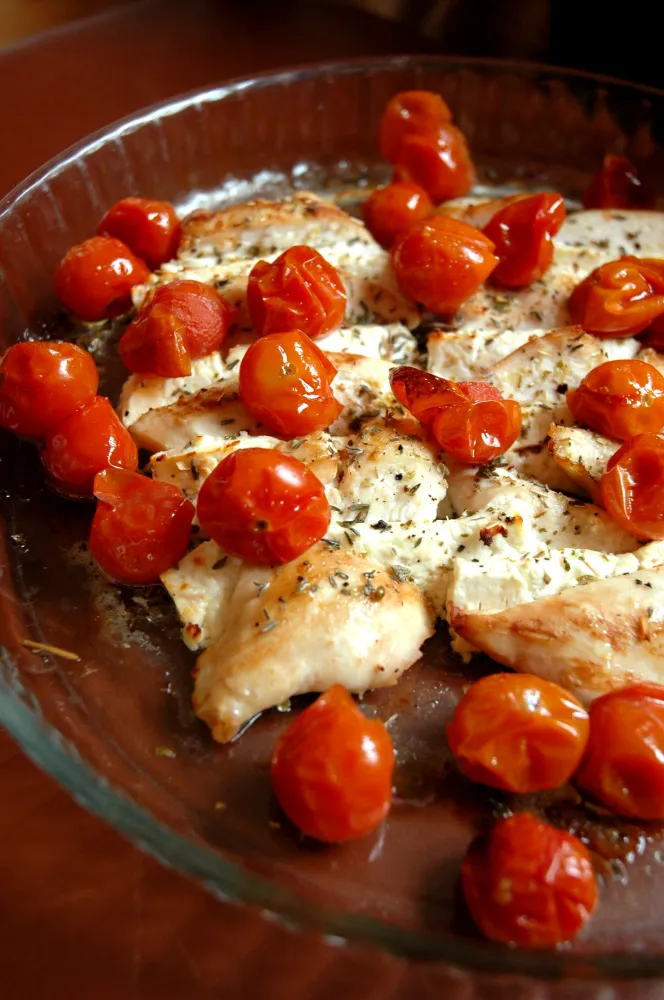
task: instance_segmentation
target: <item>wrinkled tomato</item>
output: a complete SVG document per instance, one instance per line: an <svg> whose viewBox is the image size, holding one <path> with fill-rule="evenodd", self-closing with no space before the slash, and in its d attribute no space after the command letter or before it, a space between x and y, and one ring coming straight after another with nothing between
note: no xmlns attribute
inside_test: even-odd
<svg viewBox="0 0 664 1000"><path fill-rule="evenodd" d="M272 758L272 779L277 799L289 819L306 835L327 843L340 843L360 837L375 829L387 815L392 799L392 779L394 764L394 752L390 735L381 720L367 720L345 689L336 684L290 724L277 743Z"/></svg>
<svg viewBox="0 0 664 1000"><path fill-rule="evenodd" d="M664 425L664 376L653 366L637 359L625 359L606 362L593 369L582 381L579 387L567 392L567 403L576 421L616 440L624 440L648 431L658 432Z"/></svg>
<svg viewBox="0 0 664 1000"><path fill-rule="evenodd" d="M227 553L254 563L280 564L295 559L324 536L330 522L330 508L321 482L304 464L295 458L270 449L247 448L238 450L225 457L203 484L199 495L197 511L201 526Z"/></svg>
<svg viewBox="0 0 664 1000"><path fill-rule="evenodd" d="M372 236L383 246L388 248L416 222L430 215L434 207L433 203L428 194L418 185L407 182L391 184L375 190L362 205L363 219Z"/></svg>
<svg viewBox="0 0 664 1000"><path fill-rule="evenodd" d="M588 714L577 700L558 685L532 675L501 673L485 677L473 684L463 696L447 729L448 742L462 772L471 780L512 792L527 793L556 788L568 781L580 763L588 737Z"/></svg>
<svg viewBox="0 0 664 1000"><path fill-rule="evenodd" d="M313 339L341 326L345 316L347 297L343 280L335 268L316 250L307 246L292 246L271 263L261 260L253 268L249 276L247 291L247 302L254 330L260 335L299 329Z"/></svg>
<svg viewBox="0 0 664 1000"><path fill-rule="evenodd" d="M593 179L583 195L583 204L585 209L643 209L652 207L654 200L651 192L640 176L636 167L625 157L609 154L605 157L603 167Z"/></svg>
<svg viewBox="0 0 664 1000"><path fill-rule="evenodd" d="M579 784L609 809L622 815L645 820L664 818L664 686L642 683L612 692L594 700L590 707L590 736L586 755L578 777Z"/></svg>
<svg viewBox="0 0 664 1000"><path fill-rule="evenodd" d="M174 208L170 203L141 197L127 197L114 205L103 218L98 227L98 234L102 236L111 236L120 240L153 269L175 256L179 245L181 226Z"/></svg>
<svg viewBox="0 0 664 1000"><path fill-rule="evenodd" d="M420 369L409 366L400 366L390 370L390 383L392 391L398 402L426 427L431 425L440 407L464 401L460 383L456 383ZM501 398L498 389L491 388L496 394L495 398Z"/></svg>
<svg viewBox="0 0 664 1000"><path fill-rule="evenodd" d="M398 279L406 294L432 311L445 315L451 314L479 288L497 264L493 243L481 232L461 221L445 215L433 215L412 227L395 245L392 251L392 258Z"/></svg>
<svg viewBox="0 0 664 1000"><path fill-rule="evenodd" d="M575 288L568 303L569 314L573 322L582 326L585 331L601 336L614 337L632 336L644 330L659 317L664 315L664 260L644 259L632 257L624 257L619 260L610 262L597 268Z"/></svg>
<svg viewBox="0 0 664 1000"><path fill-rule="evenodd" d="M497 823L487 838L480 838L471 845L462 868L462 885L465 899L472 916L482 933L490 940L530 948L547 948L571 940L589 920L598 903L598 889L588 851L578 838L540 821L528 813L518 813Z"/></svg>
<svg viewBox="0 0 664 1000"><path fill-rule="evenodd" d="M241 362L239 373L239 390L245 408L270 432L289 439L327 427L337 418L343 407L332 394L331 383L337 372L334 366L310 338L298 331L265 335L250 345Z"/></svg>
<svg viewBox="0 0 664 1000"><path fill-rule="evenodd" d="M131 585L145 585L157 582L161 574L178 562L186 554L195 510L193 505L184 495L179 487L151 479L138 473L118 468L108 468L94 476L93 491L99 502L91 526L89 542L90 553L105 572L116 581Z"/></svg>
<svg viewBox="0 0 664 1000"><path fill-rule="evenodd" d="M91 494L95 475L110 465L132 471L136 470L138 463L137 448L129 433L121 423L107 398L96 396L62 421L45 439L42 461L51 481L63 492L76 495Z"/></svg>
<svg viewBox="0 0 664 1000"><path fill-rule="evenodd" d="M16 344L7 349L0 359L0 426L26 437L41 437L51 431L68 416L95 396L98 388L98 375L95 363L88 352L70 343L49 341L31 341Z"/></svg>
<svg viewBox="0 0 664 1000"><path fill-rule="evenodd" d="M498 211L484 228L484 232L495 245L495 253L499 261L491 276L493 282L509 288L523 288L542 278L552 263L554 254L553 238L560 229L566 217L564 198L558 193L542 193L515 200Z"/></svg>
<svg viewBox="0 0 664 1000"><path fill-rule="evenodd" d="M464 134L455 125L447 124L430 133L409 134L403 138L396 154L394 180L398 182L409 182L418 185L425 190L435 204L467 194L473 186L476 179L475 170Z"/></svg>
<svg viewBox="0 0 664 1000"><path fill-rule="evenodd" d="M380 143L381 155L390 162L395 162L399 149L404 138L409 135L434 133L441 127L452 122L451 110L441 96L429 91L406 91L394 95L387 103L380 123Z"/></svg>
<svg viewBox="0 0 664 1000"><path fill-rule="evenodd" d="M84 321L92 322L127 313L132 307L131 294L132 287L147 280L150 273L145 263L120 241L111 237L96 236L71 248L59 264L54 276L54 288L57 296L67 309Z"/></svg>
<svg viewBox="0 0 664 1000"><path fill-rule="evenodd" d="M602 503L612 518L629 532L640 539L664 539L664 434L646 432L628 440L610 459L600 484Z"/></svg>

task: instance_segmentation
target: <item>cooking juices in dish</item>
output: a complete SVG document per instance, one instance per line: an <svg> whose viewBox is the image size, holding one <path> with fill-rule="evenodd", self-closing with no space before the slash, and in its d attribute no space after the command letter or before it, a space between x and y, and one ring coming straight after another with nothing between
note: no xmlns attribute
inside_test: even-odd
<svg viewBox="0 0 664 1000"><path fill-rule="evenodd" d="M375 830L391 808L395 751L385 724L367 719L349 694L394 684L415 661L438 621L445 622L461 659L482 651L507 668L467 688L446 736L460 770L471 780L521 796L573 782L590 803L636 819L664 818L662 756L664 512L664 356L657 351L664 327L664 223L631 163L610 155L583 198L587 210L567 212L560 192L521 192L491 202L471 195L475 174L466 141L439 95L415 91L394 95L380 125L381 152L394 166L394 182L370 194L363 207L365 225L314 194L300 192L281 202L258 201L179 219L170 204L128 197L107 212L96 235L66 254L54 278L61 301L80 321L95 322L135 309L117 347L129 373L116 412L102 395L91 355L67 342L23 342L0 359L0 425L36 441L51 485L68 495L96 497L89 549L109 578L129 586L162 582L178 607L186 644L197 653L193 704L216 740L229 741L257 714L303 693L326 692L293 721L274 749L271 775L282 810L305 835L336 844ZM599 894L590 856L579 839L522 811L497 823L471 849L462 871L462 887L474 921L487 937L528 947L547 947L572 938L592 915ZM138 472L139 448L150 454L147 470Z"/></svg>

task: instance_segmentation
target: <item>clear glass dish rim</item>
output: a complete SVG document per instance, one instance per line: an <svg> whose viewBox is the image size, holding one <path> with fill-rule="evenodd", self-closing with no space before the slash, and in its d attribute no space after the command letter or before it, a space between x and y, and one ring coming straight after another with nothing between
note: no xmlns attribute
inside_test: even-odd
<svg viewBox="0 0 664 1000"><path fill-rule="evenodd" d="M511 950L487 942L429 936L384 923L377 919L325 909L271 883L268 879L249 872L214 851L175 833L94 771L54 726L43 719L35 699L22 687L8 651L0 645L0 653L10 684L0 679L0 721L29 757L43 770L61 784L78 803L107 822L167 866L196 878L223 901L253 904L289 928L321 931L332 944L371 944L400 957L441 962L467 973L526 975L535 979L616 977L626 979L650 978L664 974L664 954L624 953L584 956L555 952L534 952ZM593 85L624 89L630 93L664 101L664 90L599 74L524 61L444 55L403 55L314 63L237 78L215 86L199 88L149 106L113 122L65 149L18 184L0 202L0 227L18 203L36 187L51 180L74 161L116 137L134 131L152 119L170 116L195 104L216 103L233 94L328 75L361 75L379 71L419 68L488 70L525 76L544 75L560 80L581 80Z"/></svg>

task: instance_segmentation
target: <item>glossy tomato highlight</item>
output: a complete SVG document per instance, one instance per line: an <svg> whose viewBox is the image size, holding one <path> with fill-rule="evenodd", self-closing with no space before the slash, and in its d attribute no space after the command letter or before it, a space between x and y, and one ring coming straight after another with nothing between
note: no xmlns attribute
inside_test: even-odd
<svg viewBox="0 0 664 1000"><path fill-rule="evenodd" d="M611 517L627 531L640 539L664 539L664 434L647 432L630 439L611 457L600 483L602 503Z"/></svg>
<svg viewBox="0 0 664 1000"><path fill-rule="evenodd" d="M572 322L582 326L585 331L601 337L623 337L632 336L644 330L664 314L664 260L624 257L619 260L610 262L597 268L575 288L567 304Z"/></svg>
<svg viewBox="0 0 664 1000"><path fill-rule="evenodd" d="M362 213L365 224L373 236L383 247L388 248L416 222L429 216L434 208L433 202L425 190L415 184L405 181L393 183L375 190L362 204Z"/></svg>
<svg viewBox="0 0 664 1000"><path fill-rule="evenodd" d="M127 313L132 307L131 288L146 281L150 273L145 263L120 241L110 237L97 236L71 248L59 264L54 276L54 288L57 296L66 308L84 321L92 322Z"/></svg>
<svg viewBox="0 0 664 1000"><path fill-rule="evenodd" d="M174 208L170 203L141 197L128 197L116 203L107 213L98 226L98 235L118 238L154 270L166 261L174 257L178 248L181 231L180 223Z"/></svg>
<svg viewBox="0 0 664 1000"><path fill-rule="evenodd" d="M542 278L552 264L554 253L553 238L560 229L566 217L564 198L559 194L549 192L516 199L499 210L485 227L484 232L495 245L494 252L500 261L491 276L492 282L508 288L523 288Z"/></svg>
<svg viewBox="0 0 664 1000"><path fill-rule="evenodd" d="M593 179L583 195L583 205L585 209L644 209L653 207L654 201L652 193L641 177L637 169L631 161L625 157L609 154L604 159L603 167Z"/></svg>
<svg viewBox="0 0 664 1000"><path fill-rule="evenodd" d="M567 403L575 420L613 439L624 440L648 431L658 432L664 425L664 376L653 366L636 358L605 362L593 369L582 381L579 387L568 391L566 397Z"/></svg>
<svg viewBox="0 0 664 1000"><path fill-rule="evenodd" d="M441 125L435 132L423 134L410 134L404 137L396 153L394 178L395 182L410 182L423 188L435 204L467 194L474 185L476 178L474 167L465 137L455 125Z"/></svg>
<svg viewBox="0 0 664 1000"><path fill-rule="evenodd" d="M451 110L441 96L431 91L403 91L393 96L387 103L380 123L380 146L382 157L394 163L404 138L411 135L434 133L441 127L452 122Z"/></svg>

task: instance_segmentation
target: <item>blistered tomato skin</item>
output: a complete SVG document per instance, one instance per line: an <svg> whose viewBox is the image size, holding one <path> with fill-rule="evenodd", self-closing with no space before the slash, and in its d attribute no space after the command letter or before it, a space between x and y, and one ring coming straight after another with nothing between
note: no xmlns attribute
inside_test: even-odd
<svg viewBox="0 0 664 1000"><path fill-rule="evenodd" d="M45 445L41 455L43 464L50 479L60 491L73 495L91 495L95 475L110 465L133 471L138 467L138 454L136 446L128 431L120 422L108 399L101 396L96 396L60 423L53 432L45 437Z"/></svg>
<svg viewBox="0 0 664 1000"><path fill-rule="evenodd" d="M629 257L624 257L619 260L610 262L597 268L575 288L568 302L568 309L573 323L581 325L586 332L602 337L627 337L640 333L664 315L664 260Z"/></svg>
<svg viewBox="0 0 664 1000"><path fill-rule="evenodd" d="M664 819L664 686L644 683L635 685L615 691L594 700L590 707L590 736L586 755L577 779L580 786L606 807L621 815L644 820Z"/></svg>
<svg viewBox="0 0 664 1000"><path fill-rule="evenodd" d="M433 312L450 316L472 295L489 276L499 261L493 253L494 245L483 233L461 221L445 215L433 215L412 227L395 245L392 251L392 258L398 279L406 294Z"/></svg>
<svg viewBox="0 0 664 1000"><path fill-rule="evenodd" d="M463 196L470 191L476 180L475 170L465 137L455 125L447 124L430 133L407 135L402 141L396 154L394 180L400 182L406 181L423 187L435 204Z"/></svg>
<svg viewBox="0 0 664 1000"><path fill-rule="evenodd" d="M239 371L239 390L244 406L269 432L290 439L328 427L341 413L343 406L334 397L331 384L337 370L310 338L298 331L261 336L250 346L242 359Z"/></svg>
<svg viewBox="0 0 664 1000"><path fill-rule="evenodd" d="M542 278L551 265L554 255L553 238L560 229L566 217L564 198L558 193L543 193L518 199L499 210L485 227L484 232L495 245L495 253L500 261L491 276L492 283L514 289L523 288Z"/></svg>
<svg viewBox="0 0 664 1000"><path fill-rule="evenodd" d="M372 236L384 247L389 249L399 237L403 235L414 223L430 215L434 208L433 202L424 189L415 184L407 182L397 182L375 190L362 205L363 219Z"/></svg>
<svg viewBox="0 0 664 1000"><path fill-rule="evenodd" d="M598 901L598 889L588 851L579 839L538 820L530 813L518 813L497 823L487 838L479 838L470 848L462 867L462 888L470 913L481 931L490 940L526 948L550 948L574 938L592 916Z"/></svg>
<svg viewBox="0 0 664 1000"><path fill-rule="evenodd" d="M502 673L485 677L473 684L463 696L447 729L448 742L462 772L471 780L514 793L529 793L556 788L566 783L576 771L584 752L588 736L588 714L578 701L558 685L531 675Z"/></svg>
<svg viewBox="0 0 664 1000"><path fill-rule="evenodd" d="M607 361L594 369L585 377L578 388L568 391L566 398L571 412L577 422L588 426L598 432L616 440L625 440L647 431L658 432L664 425L664 376L653 366L637 359Z"/></svg>
<svg viewBox="0 0 664 1000"><path fill-rule="evenodd" d="M583 196L583 205L585 209L644 209L653 207L654 201L651 192L640 176L636 167L626 158L609 153L605 158L602 170L594 177Z"/></svg>
<svg viewBox="0 0 664 1000"><path fill-rule="evenodd" d="M148 280L150 272L145 263L120 241L111 237L96 236L71 248L57 267L54 277L54 288L57 296L68 310L84 321L93 322L127 313L132 308L131 288Z"/></svg>
<svg viewBox="0 0 664 1000"><path fill-rule="evenodd" d="M138 473L117 468L107 468L95 476L93 490L98 502L90 533L89 545L90 553L105 572L116 581L129 585L145 585L157 582L161 574L178 562L186 554L195 508L176 485L156 481Z"/></svg>
<svg viewBox="0 0 664 1000"><path fill-rule="evenodd" d="M627 531L642 540L655 540L664 538L664 434L647 432L626 441L610 459L600 483L602 504L613 519Z"/></svg>
<svg viewBox="0 0 664 1000"><path fill-rule="evenodd" d="M270 449L248 448L238 450L225 457L203 484L198 500L197 512L202 527L227 553L254 563L275 565L295 559L324 536L330 521L330 508L321 482L303 463L292 457Z"/></svg>
<svg viewBox="0 0 664 1000"><path fill-rule="evenodd" d="M30 341L16 344L6 350L0 359L0 426L24 437L39 438L50 432L68 416L95 396L98 388L98 375L95 363L88 352L71 343L50 341Z"/></svg>
<svg viewBox="0 0 664 1000"><path fill-rule="evenodd" d="M125 244L153 270L174 257L178 248L181 231L180 223L174 208L170 203L146 198L128 197L115 204L104 217L98 227L98 235L116 237Z"/></svg>
<svg viewBox="0 0 664 1000"><path fill-rule="evenodd" d="M273 262L259 261L250 272L247 289L247 303L252 323L258 336L298 329L313 339L339 327L345 318L347 296L343 280L335 268L316 249L299 244L288 249Z"/></svg>
<svg viewBox="0 0 664 1000"><path fill-rule="evenodd" d="M406 91L394 95L387 104L381 120L380 131L380 147L382 156L390 162L395 162L403 139L409 135L434 133L441 127L451 123L452 117L450 109L441 96L429 91Z"/></svg>
<svg viewBox="0 0 664 1000"><path fill-rule="evenodd" d="M124 332L118 344L118 355L128 370L136 374L168 378L183 377L191 374L191 355L189 349L189 340L185 326L175 313L164 304L156 303L138 313Z"/></svg>
<svg viewBox="0 0 664 1000"><path fill-rule="evenodd" d="M335 685L292 722L280 738L273 753L271 773L277 799L289 819L306 835L326 843L341 843L362 837L378 827L388 813L392 799L392 779L394 764L394 752L390 735L381 720L369 720L364 717L350 695L339 685Z"/></svg>

